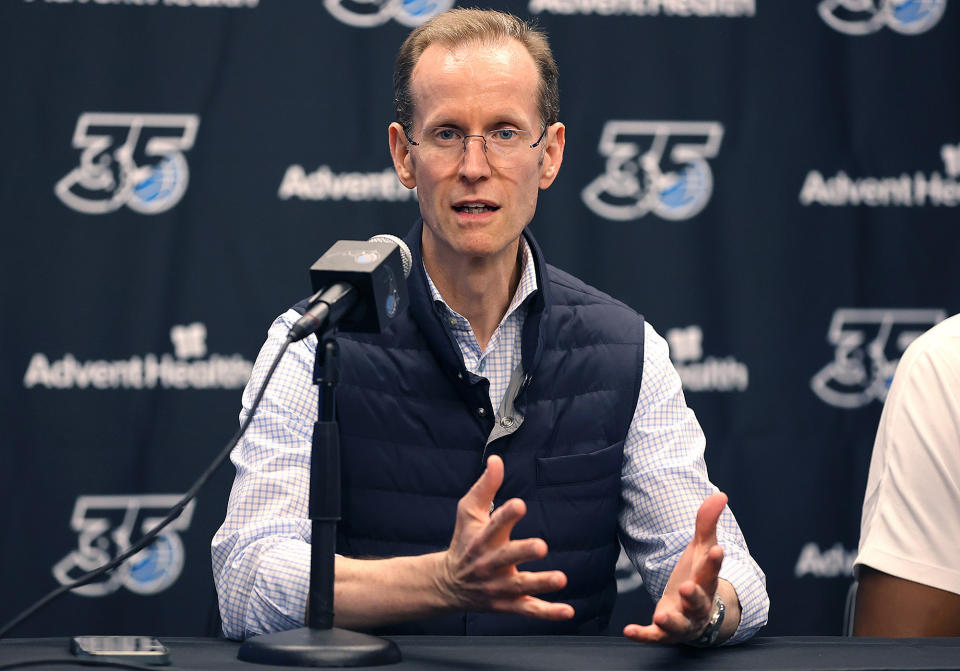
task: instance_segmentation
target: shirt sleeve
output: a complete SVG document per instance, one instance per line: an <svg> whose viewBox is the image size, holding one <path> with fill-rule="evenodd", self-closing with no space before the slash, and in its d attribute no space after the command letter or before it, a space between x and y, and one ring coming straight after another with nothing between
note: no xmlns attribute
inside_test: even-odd
<svg viewBox="0 0 960 671"><path fill-rule="evenodd" d="M914 341L904 354L896 370L882 414L873 449L863 508L857 565L866 565L891 575L960 595L960 515L955 513L960 510L960 317L953 317Z"/></svg>
<svg viewBox="0 0 960 671"><path fill-rule="evenodd" d="M311 383L317 337L312 336L291 345L281 360L246 433L230 456L237 470L224 522L212 540L212 562L224 634L230 638L243 639L253 635L303 626L309 585L311 524L307 514L313 425L317 417L317 388ZM271 364L299 313L290 310L273 322L244 392L240 420L244 420Z"/></svg>
<svg viewBox="0 0 960 671"><path fill-rule="evenodd" d="M693 536L696 514L703 500L718 490L709 480L704 459L705 438L693 411L686 405L679 376L671 363L666 342L648 323L645 327L644 365L638 404L625 441L621 483L623 501L619 520L622 546L638 570L651 597L659 601L676 563ZM732 583L740 602L742 613L738 629L726 643L741 642L754 635L767 621L769 602L764 574L751 556L735 518L728 507L722 512L717 531L718 542L725 551L720 577Z"/></svg>

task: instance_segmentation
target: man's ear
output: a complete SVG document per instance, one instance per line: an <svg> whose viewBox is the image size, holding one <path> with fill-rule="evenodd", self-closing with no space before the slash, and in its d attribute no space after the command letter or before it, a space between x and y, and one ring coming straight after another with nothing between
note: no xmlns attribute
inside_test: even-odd
<svg viewBox="0 0 960 671"><path fill-rule="evenodd" d="M539 189L547 189L556 178L562 162L565 143L565 126L558 122L551 125L547 130L544 140L545 144L544 155L540 168Z"/></svg>
<svg viewBox="0 0 960 671"><path fill-rule="evenodd" d="M389 146L395 169L400 182L408 188L412 189L416 187L416 181L413 169L412 158L410 154L408 142L402 126L396 122L392 122L388 129L388 136Z"/></svg>

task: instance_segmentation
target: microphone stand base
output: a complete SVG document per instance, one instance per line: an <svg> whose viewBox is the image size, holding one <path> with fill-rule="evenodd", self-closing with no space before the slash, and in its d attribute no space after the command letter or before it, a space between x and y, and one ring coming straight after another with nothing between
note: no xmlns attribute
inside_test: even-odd
<svg viewBox="0 0 960 671"><path fill-rule="evenodd" d="M393 641L334 627L330 629L314 629L304 627L299 629L256 636L244 642L238 652L238 659L249 662L279 666L330 667L373 666L396 663L402 659L399 650Z"/></svg>

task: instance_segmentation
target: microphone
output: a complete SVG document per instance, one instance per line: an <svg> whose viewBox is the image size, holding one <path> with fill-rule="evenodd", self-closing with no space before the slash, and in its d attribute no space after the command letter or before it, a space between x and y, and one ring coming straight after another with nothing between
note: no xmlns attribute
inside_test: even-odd
<svg viewBox="0 0 960 671"><path fill-rule="evenodd" d="M409 275L412 265L412 255L405 242L393 235L379 234L366 241L340 240L328 249L310 268L312 286L315 292L311 298L309 308L290 330L287 337L293 342L299 341L320 329L323 325L338 326L344 332L367 333L379 333L406 308L408 300L405 278Z"/></svg>

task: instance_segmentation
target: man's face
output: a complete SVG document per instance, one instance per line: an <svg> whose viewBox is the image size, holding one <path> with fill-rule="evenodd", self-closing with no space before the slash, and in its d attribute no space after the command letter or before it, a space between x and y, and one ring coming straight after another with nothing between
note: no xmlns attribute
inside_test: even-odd
<svg viewBox="0 0 960 671"><path fill-rule="evenodd" d="M562 159L564 135L563 125L555 124L548 129L541 145L523 152L519 159L508 167L491 166L480 138L467 138L466 151L444 161L427 160L419 146L409 146L399 123L390 126L390 145L399 178L408 188L417 187L424 224L424 250L445 256L451 253L465 257L487 257L509 251L534 214L539 190L546 188L554 181ZM538 75L533 59L521 44L511 39L503 44L465 45L452 49L433 44L423 52L413 71L411 83L415 111L411 139L421 142L425 129L448 126L464 135L480 135L503 127L530 131L532 144L541 133L537 102Z"/></svg>

